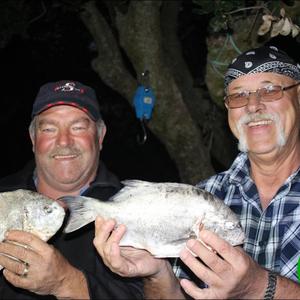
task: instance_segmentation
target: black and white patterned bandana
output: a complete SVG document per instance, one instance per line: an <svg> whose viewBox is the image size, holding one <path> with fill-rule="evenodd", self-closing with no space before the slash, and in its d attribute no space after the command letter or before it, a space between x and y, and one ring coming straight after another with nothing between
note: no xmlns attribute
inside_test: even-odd
<svg viewBox="0 0 300 300"><path fill-rule="evenodd" d="M226 89L229 84L235 79L239 78L240 76L264 72L270 72L288 76L296 80L300 80L300 65L295 62L292 58L287 55L284 51L280 50L274 46L264 46L249 50L243 53L233 60L229 66L225 75L225 79L224 84Z"/></svg>

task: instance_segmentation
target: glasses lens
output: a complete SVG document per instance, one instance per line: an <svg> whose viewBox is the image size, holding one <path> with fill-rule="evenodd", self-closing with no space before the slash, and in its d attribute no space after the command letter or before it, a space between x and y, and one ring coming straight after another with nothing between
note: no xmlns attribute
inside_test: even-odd
<svg viewBox="0 0 300 300"><path fill-rule="evenodd" d="M258 94L259 92L260 99L263 101L274 101L280 99L282 96L282 87L280 86L270 86L263 88L259 89Z"/></svg>
<svg viewBox="0 0 300 300"><path fill-rule="evenodd" d="M231 108L236 108L244 106L247 104L248 93L246 92L239 92L241 93L237 93L230 95L229 94L226 98L226 101L227 105Z"/></svg>

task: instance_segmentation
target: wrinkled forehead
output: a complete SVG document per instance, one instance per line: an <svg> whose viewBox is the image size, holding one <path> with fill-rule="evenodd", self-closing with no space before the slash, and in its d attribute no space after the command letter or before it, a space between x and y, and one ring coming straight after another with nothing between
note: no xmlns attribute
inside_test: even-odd
<svg viewBox="0 0 300 300"><path fill-rule="evenodd" d="M265 46L258 48L247 51L243 53L233 60L229 66L227 71L225 74L224 84L226 89L231 82L236 79L242 76L261 73L273 73L281 75L287 76L297 81L300 81L300 65L298 64L290 57L284 52L273 46Z"/></svg>

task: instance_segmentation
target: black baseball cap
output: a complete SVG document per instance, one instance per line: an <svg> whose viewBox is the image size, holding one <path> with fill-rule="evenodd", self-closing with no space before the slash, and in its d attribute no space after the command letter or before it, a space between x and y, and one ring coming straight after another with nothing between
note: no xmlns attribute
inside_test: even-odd
<svg viewBox="0 0 300 300"><path fill-rule="evenodd" d="M68 105L76 107L80 109L89 115L92 120L97 121L102 118L98 102L95 91L90 87L83 84L77 81L62 80L57 82L50 82L43 85L40 89L34 102L31 116L32 118L37 115L46 110L54 106L61 105Z"/></svg>

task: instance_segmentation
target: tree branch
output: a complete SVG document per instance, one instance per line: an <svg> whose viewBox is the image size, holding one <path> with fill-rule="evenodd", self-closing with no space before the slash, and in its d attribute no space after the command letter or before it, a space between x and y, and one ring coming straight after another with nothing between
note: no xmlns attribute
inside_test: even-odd
<svg viewBox="0 0 300 300"><path fill-rule="evenodd" d="M123 96L130 102L137 86L136 80L130 74L124 64L122 56L115 38L108 24L97 8L95 1L88 1L83 5L83 9L80 15L83 22L93 37L97 47L98 55L92 62L92 66L95 71L106 84Z"/></svg>

